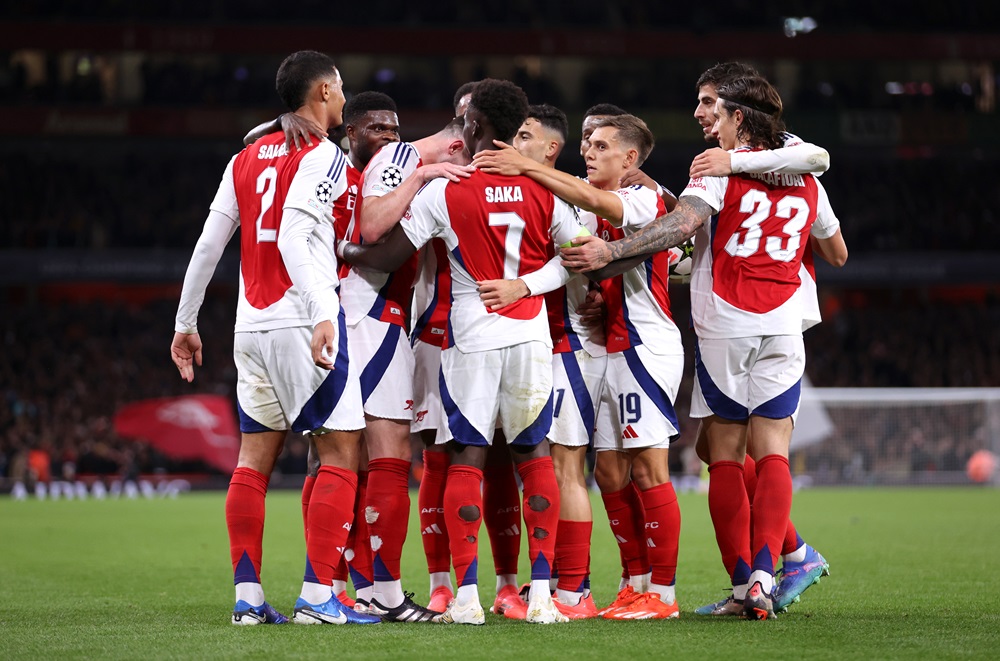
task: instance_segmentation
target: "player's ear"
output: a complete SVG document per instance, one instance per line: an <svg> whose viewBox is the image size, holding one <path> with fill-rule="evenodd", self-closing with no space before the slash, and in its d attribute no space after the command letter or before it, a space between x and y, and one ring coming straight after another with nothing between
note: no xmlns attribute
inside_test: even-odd
<svg viewBox="0 0 1000 661"><path fill-rule="evenodd" d="M554 156L557 152L559 148L559 141L551 140L548 145L545 156L548 158Z"/></svg>
<svg viewBox="0 0 1000 661"><path fill-rule="evenodd" d="M626 169L630 169L636 165L638 157L638 151L633 148L627 151L624 160L624 165Z"/></svg>
<svg viewBox="0 0 1000 661"><path fill-rule="evenodd" d="M465 148L464 141L455 139L449 143L447 152L449 156L459 152L463 152Z"/></svg>

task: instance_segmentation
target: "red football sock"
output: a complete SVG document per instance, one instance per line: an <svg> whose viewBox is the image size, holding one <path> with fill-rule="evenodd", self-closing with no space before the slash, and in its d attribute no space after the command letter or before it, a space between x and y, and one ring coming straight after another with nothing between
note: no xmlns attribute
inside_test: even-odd
<svg viewBox="0 0 1000 661"><path fill-rule="evenodd" d="M678 548L681 523L681 516L673 484L668 482L640 492L645 514L645 529L649 559L652 566L651 582L660 585L670 586L674 585L677 566Z"/></svg>
<svg viewBox="0 0 1000 661"><path fill-rule="evenodd" d="M422 533L422 540L429 573L450 572L450 550L443 506L444 500L445 482L450 461L447 453L424 449L423 454L423 471L418 494L418 504L420 511L420 526Z"/></svg>
<svg viewBox="0 0 1000 661"><path fill-rule="evenodd" d="M792 553L798 549L804 542L799 536L793 523L789 518L782 546L781 554L786 555Z"/></svg>
<svg viewBox="0 0 1000 661"><path fill-rule="evenodd" d="M555 557L559 572L557 588L572 592L582 592L590 569L590 552L593 521L572 521L559 519L558 524L558 532L556 538Z"/></svg>
<svg viewBox="0 0 1000 661"><path fill-rule="evenodd" d="M745 582L749 575L750 541L750 508L743 476L743 467L739 462L731 461L713 462L709 467L710 476L708 501L710 512L724 565L735 585Z"/></svg>
<svg viewBox="0 0 1000 661"><path fill-rule="evenodd" d="M302 491L301 500L303 527L306 540L308 537L308 531L306 525L308 518L308 509L312 491L315 483L316 477L307 475L305 479Z"/></svg>
<svg viewBox="0 0 1000 661"><path fill-rule="evenodd" d="M308 563L312 570L311 578L308 569L306 579L315 578L316 583L329 586L332 582L335 569L342 556L354 516L354 506L357 489L357 475L350 470L332 466L321 466L315 483L310 501L307 524L309 535L306 543Z"/></svg>
<svg viewBox="0 0 1000 661"><path fill-rule="evenodd" d="M518 570L518 562L521 543L521 496L514 474L514 469L508 456L501 455L499 461L491 454L484 472L483 497L483 518L491 544L496 574L516 574Z"/></svg>
<svg viewBox="0 0 1000 661"><path fill-rule="evenodd" d="M369 531L372 543L374 577L375 581L392 581L400 579L400 561L408 527L410 504L408 487L411 463L406 460L391 458L369 459L368 466L368 488L366 510L366 518L369 522Z"/></svg>
<svg viewBox="0 0 1000 661"><path fill-rule="evenodd" d="M641 502L637 495L637 491L631 483L623 489L616 492L601 493L612 531L618 543L625 566L626 572L623 578L630 576L640 576L648 571L648 559L646 555L646 544L644 530L645 521Z"/></svg>
<svg viewBox="0 0 1000 661"><path fill-rule="evenodd" d="M477 554L482 515L482 491L483 475L482 471L472 466L452 464L448 469L444 500L445 516L448 528L451 553L456 576L459 586L478 584L477 565Z"/></svg>
<svg viewBox="0 0 1000 661"><path fill-rule="evenodd" d="M560 496L551 456L544 456L522 462L516 466L524 487L522 510L528 537L529 560L531 564L531 580L548 580L551 576L552 563L554 559L559 520Z"/></svg>
<svg viewBox="0 0 1000 661"><path fill-rule="evenodd" d="M752 507L753 502L758 480L755 460L748 454L744 457L743 472L745 485L748 497Z"/></svg>
<svg viewBox="0 0 1000 661"><path fill-rule="evenodd" d="M353 553L348 562L352 580L355 590L371 586L373 582L373 564L368 525L365 516L365 507L367 495L368 471L361 471L358 475L358 485L357 494L354 506L354 521L348 541L348 547Z"/></svg>
<svg viewBox="0 0 1000 661"><path fill-rule="evenodd" d="M765 570L773 575L788 526L792 499L792 483L788 459L780 455L772 454L761 458L757 463L758 480L754 521L753 540L753 570Z"/></svg>
<svg viewBox="0 0 1000 661"><path fill-rule="evenodd" d="M238 467L233 473L227 495L225 507L226 520L230 541L231 557L234 573L234 583L259 583L262 557L262 542L265 513L265 498L268 486L269 478L261 473L247 467Z"/></svg>

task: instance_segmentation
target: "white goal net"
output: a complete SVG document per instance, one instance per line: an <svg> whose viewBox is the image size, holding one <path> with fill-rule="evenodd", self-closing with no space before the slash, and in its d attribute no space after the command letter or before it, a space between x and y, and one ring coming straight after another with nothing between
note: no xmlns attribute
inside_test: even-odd
<svg viewBox="0 0 1000 661"><path fill-rule="evenodd" d="M939 389L903 388L872 389L830 388L803 388L801 409L791 448L790 458L793 474L816 484L953 484L970 482L965 470L968 460L977 450L988 450L1000 455L1000 388Z"/></svg>

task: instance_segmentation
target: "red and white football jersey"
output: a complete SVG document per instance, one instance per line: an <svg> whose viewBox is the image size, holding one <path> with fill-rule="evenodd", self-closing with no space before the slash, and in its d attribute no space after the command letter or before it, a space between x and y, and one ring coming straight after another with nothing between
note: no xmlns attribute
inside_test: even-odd
<svg viewBox="0 0 1000 661"><path fill-rule="evenodd" d="M355 268L350 270L342 283L341 296L348 324L355 325L362 317L367 316L401 326L405 329L409 329L409 312L418 265L418 256L414 255L392 274L388 274ZM378 151L365 168L361 177L359 205L366 198L386 195L394 190L421 165L420 156L412 144L399 142L386 145ZM356 243L362 243L359 223L355 221L350 241Z"/></svg>
<svg viewBox="0 0 1000 661"><path fill-rule="evenodd" d="M326 140L290 153L284 145L284 135L279 132L264 137L246 148L230 161L210 208L240 222L241 232L241 259L240 288L235 331L240 332L313 325L302 297L293 286L277 246L283 209L295 209L313 217L317 221L309 244L319 286L337 286L336 258L334 250L334 219L337 214L349 213L348 170L353 167L340 148Z"/></svg>
<svg viewBox="0 0 1000 661"><path fill-rule="evenodd" d="M451 273L447 247L442 239L433 239L420 250L421 259L414 290L412 314L413 322L410 334L411 344L417 340L439 347L443 344L451 302Z"/></svg>
<svg viewBox="0 0 1000 661"><path fill-rule="evenodd" d="M577 310L585 301L589 288L589 279L582 275L575 275L564 287L545 294L545 299L554 354L572 352L583 349L590 355L596 357L605 356L607 352L603 343L603 338L599 338L595 341L591 329L582 323ZM581 224L592 234L598 234L597 220L593 213L583 213L578 210Z"/></svg>
<svg viewBox="0 0 1000 661"><path fill-rule="evenodd" d="M692 317L698 337L719 339L775 335L795 335L801 333L806 310L804 305L803 276L809 277L803 262L803 255L808 247L808 237L817 214L818 200L817 180L811 175L767 173L691 179L682 196L698 196L717 212L710 222L703 225L696 235L691 284Z"/></svg>
<svg viewBox="0 0 1000 661"><path fill-rule="evenodd" d="M418 193L402 226L413 246L421 247L433 238L443 238L451 266L451 308L443 347L456 346L465 353L502 348L531 341L540 341L552 347L543 296L528 296L497 312L489 311L479 298L477 281L493 279L514 279L539 269L548 261L550 244L563 244L586 232L573 208L527 177L508 177L475 171L470 177L455 184L441 178L430 182Z"/></svg>
<svg viewBox="0 0 1000 661"><path fill-rule="evenodd" d="M681 355L683 351L680 333L673 321L670 311L668 287L670 251L660 251L625 273L602 282L603 296L608 308L608 315L606 323L607 353L616 353L643 344L652 352L661 355ZM595 218L601 238L609 241L623 238L635 232L666 213L662 200L654 190L639 185L616 191L623 204L623 219L621 228L616 228L603 218ZM591 213L583 212L583 217L595 215Z"/></svg>

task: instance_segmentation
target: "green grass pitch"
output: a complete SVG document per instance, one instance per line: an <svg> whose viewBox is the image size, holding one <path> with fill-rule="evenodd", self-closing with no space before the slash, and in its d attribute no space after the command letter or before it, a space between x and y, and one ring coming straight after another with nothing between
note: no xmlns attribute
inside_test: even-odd
<svg viewBox="0 0 1000 661"><path fill-rule="evenodd" d="M802 534L830 560L832 573L776 621L755 622L694 616L693 608L722 597L725 580L703 494L681 494L683 525L677 587L682 613L680 620L639 622L586 621L545 627L510 621L488 614L486 627L386 624L369 627L234 627L228 624L233 595L221 493L184 494L178 500L18 502L0 498L0 659L86 658L267 659L521 658L600 659L632 658L877 659L999 658L1000 650L1000 489L922 489L807 490L796 494L793 517ZM268 600L288 615L301 583L304 553L298 493L276 491L269 495L263 578ZM609 602L617 586L617 553L599 501L596 497L592 585L599 606ZM404 556L404 585L426 603L427 575L414 513ZM494 585L486 540L479 560L483 604L491 605Z"/></svg>

